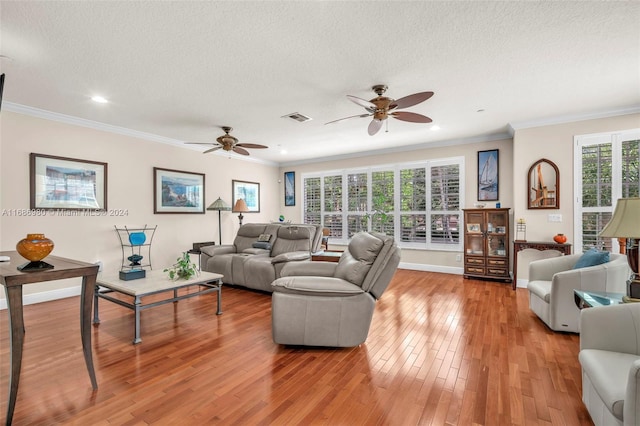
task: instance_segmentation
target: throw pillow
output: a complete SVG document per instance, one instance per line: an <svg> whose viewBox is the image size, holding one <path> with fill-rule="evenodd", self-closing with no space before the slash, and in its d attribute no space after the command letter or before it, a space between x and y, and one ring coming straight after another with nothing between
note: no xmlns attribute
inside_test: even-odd
<svg viewBox="0 0 640 426"><path fill-rule="evenodd" d="M605 251L600 251L592 247L591 249L584 253L578 260L573 269L577 269L585 267L594 266L609 262L610 258L610 253Z"/></svg>
<svg viewBox="0 0 640 426"><path fill-rule="evenodd" d="M260 234L257 241L260 242L269 242L270 238L271 238L271 234Z"/></svg>
<svg viewBox="0 0 640 426"><path fill-rule="evenodd" d="M257 241L259 242L254 242L252 245L253 248L258 248L262 249L271 250L272 245L270 243L261 241Z"/></svg>

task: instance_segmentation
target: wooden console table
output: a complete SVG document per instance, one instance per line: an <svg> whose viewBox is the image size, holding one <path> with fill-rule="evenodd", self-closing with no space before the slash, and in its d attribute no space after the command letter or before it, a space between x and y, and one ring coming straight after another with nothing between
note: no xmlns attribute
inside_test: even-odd
<svg viewBox="0 0 640 426"><path fill-rule="evenodd" d="M44 260L55 268L40 271L24 272L19 271L16 267L28 261L14 251L2 251L0 255L11 257L9 262L0 262L0 284L4 286L9 314L9 327L11 350L11 356L9 384L10 389L7 409L6 424L11 425L15 406L19 382L25 331L24 327L22 291L23 285L69 278L82 277L82 284L80 302L80 326L82 346L85 360L92 386L95 391L98 387L93 364L91 341L91 317L94 292L99 265L53 256L48 256Z"/></svg>
<svg viewBox="0 0 640 426"><path fill-rule="evenodd" d="M517 284L517 255L519 251L526 249L533 249L541 251L551 250L555 250L567 255L571 254L571 244L566 243L564 244L560 244L553 242L527 241L514 241L514 255L513 280L512 287L515 291Z"/></svg>

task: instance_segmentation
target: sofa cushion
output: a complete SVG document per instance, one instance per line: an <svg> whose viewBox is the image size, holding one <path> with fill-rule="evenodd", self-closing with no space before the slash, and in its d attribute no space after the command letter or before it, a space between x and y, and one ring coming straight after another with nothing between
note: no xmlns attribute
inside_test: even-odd
<svg viewBox="0 0 640 426"><path fill-rule="evenodd" d="M609 252L604 251L600 251L594 248L591 248L580 257L572 269L576 269L603 264L609 262L610 258Z"/></svg>
<svg viewBox="0 0 640 426"><path fill-rule="evenodd" d="M534 294L539 298L543 300L547 303L550 303L550 297L552 282L548 281L536 280L538 281L531 281L527 284L527 288L530 292Z"/></svg>
<svg viewBox="0 0 640 426"><path fill-rule="evenodd" d="M301 225L292 225L290 226L281 226L278 230L277 237L272 247L271 253L271 257L275 257L281 254L298 251L305 251L310 254L312 240L313 236L311 232L313 227Z"/></svg>
<svg viewBox="0 0 640 426"><path fill-rule="evenodd" d="M299 294L309 294L325 296L351 296L365 292L360 287L339 278L328 277L298 276L296 277L282 277L277 279L271 283L274 291Z"/></svg>
<svg viewBox="0 0 640 426"><path fill-rule="evenodd" d="M361 286L378 254L384 245L383 241L368 233L362 232L354 235L347 249L342 255L337 266L335 276L346 280L356 285Z"/></svg>
<svg viewBox="0 0 640 426"><path fill-rule="evenodd" d="M640 360L640 356L633 354L607 351L595 349L582 349L579 354L579 360L584 372L588 375L594 388L607 408L614 416L622 421L623 417L623 410L626 387L629 372L634 361Z"/></svg>

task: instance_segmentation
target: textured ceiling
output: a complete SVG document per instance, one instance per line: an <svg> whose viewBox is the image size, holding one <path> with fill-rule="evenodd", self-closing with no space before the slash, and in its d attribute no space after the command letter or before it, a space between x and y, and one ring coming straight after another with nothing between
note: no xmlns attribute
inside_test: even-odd
<svg viewBox="0 0 640 426"><path fill-rule="evenodd" d="M3 102L8 110L26 106L160 136L182 146L182 141L210 142L223 133L218 126L230 125L239 141L269 145L269 150L251 150L251 157L283 164L319 158L451 141L474 140L507 133L509 125L525 125L569 116L576 117L640 110L640 2L440 2L398 1L338 2L232 1L202 2L134 1L86 2L2 1L0 5L0 54L10 58L0 60L6 78ZM366 112L346 98L347 94L373 99L372 84L388 84L388 96L396 99L418 91L435 91L432 99L405 110L430 116L441 129L433 132L430 125L388 120L388 130L370 138L367 133L368 117L324 125L329 121ZM280 117L296 111L314 118L304 124ZM107 105L94 104L88 98L97 93L111 100Z"/></svg>

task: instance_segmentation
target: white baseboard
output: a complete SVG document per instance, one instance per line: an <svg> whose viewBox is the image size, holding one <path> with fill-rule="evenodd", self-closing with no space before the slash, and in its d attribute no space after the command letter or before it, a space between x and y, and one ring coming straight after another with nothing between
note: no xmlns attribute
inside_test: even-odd
<svg viewBox="0 0 640 426"><path fill-rule="evenodd" d="M438 265L420 264L401 262L398 267L401 269L416 270L420 271L433 272L445 273L450 274L462 275L464 270L462 267L453 267Z"/></svg>
<svg viewBox="0 0 640 426"><path fill-rule="evenodd" d="M77 296L81 295L81 286L75 286L54 290L35 293L33 294L23 295L23 305L27 305L45 302L65 298ZM0 310L5 310L7 307L6 299L0 299Z"/></svg>

